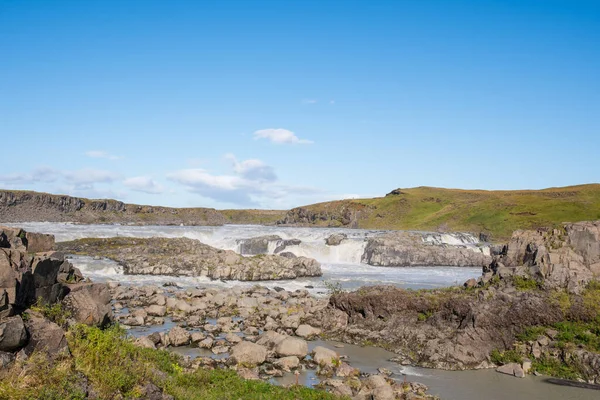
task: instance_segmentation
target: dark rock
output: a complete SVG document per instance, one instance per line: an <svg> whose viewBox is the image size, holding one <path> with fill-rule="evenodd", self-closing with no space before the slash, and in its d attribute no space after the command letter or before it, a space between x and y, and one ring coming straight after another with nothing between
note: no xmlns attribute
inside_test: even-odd
<svg viewBox="0 0 600 400"><path fill-rule="evenodd" d="M110 304L111 297L107 284L95 283L90 284L79 284L71 286L69 294L63 299L63 303L66 309L70 311L75 321L89 325L103 327L109 324L113 318L112 308Z"/></svg>
<svg viewBox="0 0 600 400"><path fill-rule="evenodd" d="M27 340L27 333L21 316L14 316L2 319L0 322L0 351L9 352L13 352L24 346Z"/></svg>
<svg viewBox="0 0 600 400"><path fill-rule="evenodd" d="M27 345L24 349L27 354L31 355L34 351L46 353L51 359L63 355L68 355L69 351L68 344L65 335L65 331L55 323L48 320L39 313L28 311L29 318L25 322L25 326L29 336L29 341Z"/></svg>
<svg viewBox="0 0 600 400"><path fill-rule="evenodd" d="M337 233L329 236L325 241L326 245L331 246L336 246L341 244L343 240L347 239L347 235L343 233Z"/></svg>

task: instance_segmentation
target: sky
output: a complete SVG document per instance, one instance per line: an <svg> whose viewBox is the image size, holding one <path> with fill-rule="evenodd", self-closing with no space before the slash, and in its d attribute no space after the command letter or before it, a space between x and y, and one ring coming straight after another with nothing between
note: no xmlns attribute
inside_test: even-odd
<svg viewBox="0 0 600 400"><path fill-rule="evenodd" d="M556 0L413 0L201 0L197 1L109 0L0 0L0 188L32 190L93 198L114 198L131 203L184 207L284 209L334 199L382 196L394 189L422 186L474 189L532 189L600 182L600 1Z"/></svg>

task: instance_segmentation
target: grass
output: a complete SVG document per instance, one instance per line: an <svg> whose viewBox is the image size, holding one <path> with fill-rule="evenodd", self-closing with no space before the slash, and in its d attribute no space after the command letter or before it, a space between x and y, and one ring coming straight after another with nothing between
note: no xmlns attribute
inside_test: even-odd
<svg viewBox="0 0 600 400"><path fill-rule="evenodd" d="M514 276L513 278L513 282L516 289L520 291L528 291L535 290L540 288L539 282L532 278L519 276Z"/></svg>
<svg viewBox="0 0 600 400"><path fill-rule="evenodd" d="M260 381L248 381L241 378L233 370L206 370L186 371L179 365L179 357L165 351L137 347L127 338L124 330L116 326L103 330L83 325L76 325L68 332L67 337L72 356L50 363L40 354L36 354L23 364L17 363L0 379L0 399L58 399L83 399L85 394L83 389L86 379L101 399L128 398L142 398L144 385L151 382L177 399L201 400L244 399L267 400L271 399L284 400L306 399L311 400L333 400L339 398L328 393L298 386L289 388L279 387Z"/></svg>
<svg viewBox="0 0 600 400"><path fill-rule="evenodd" d="M509 363L517 363L521 364L523 361L523 356L518 352L514 350L507 350L503 352L497 350L493 350L490 354L490 358L493 363L499 365L503 365Z"/></svg>
<svg viewBox="0 0 600 400"><path fill-rule="evenodd" d="M585 185L530 191L492 191L449 189L426 187L401 189L401 194L369 199L347 200L316 204L302 207L313 213L326 216L322 219L317 218L315 224L320 226L339 225L348 220L345 216L350 211L355 217L359 228L372 229L437 230L483 232L491 234L493 241L507 240L515 229L532 229L540 227L555 226L562 223L596 219L600 218L600 184Z"/></svg>

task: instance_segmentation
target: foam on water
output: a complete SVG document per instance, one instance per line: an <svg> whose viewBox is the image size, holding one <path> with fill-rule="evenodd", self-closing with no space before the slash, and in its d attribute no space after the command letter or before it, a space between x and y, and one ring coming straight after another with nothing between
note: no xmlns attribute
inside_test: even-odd
<svg viewBox="0 0 600 400"><path fill-rule="evenodd" d="M228 225L216 227L92 225L82 225L66 223L43 223L26 223L12 224L33 232L49 233L55 235L57 241L64 241L90 237L185 237L197 240L217 248L239 251L239 240L268 235L278 235L282 240L301 239L301 244L286 247L285 251L291 252L298 256L304 256L317 259L322 265L323 277L315 278L302 278L294 280L260 282L265 286L272 287L279 286L291 290L302 289L309 285L313 287L308 289L315 294L324 293L328 290L324 282L339 282L343 288L351 290L366 285L390 284L408 288L433 288L459 284L471 278L479 276L481 272L480 268L458 267L411 267L407 268L375 267L360 262L368 238L382 234L382 231L341 229L337 228L305 228L246 225ZM208 278L162 276L148 275L124 275L122 267L110 260L95 260L90 257L73 257L72 262L93 280L103 281L114 280L126 283L151 284L161 284L174 281L183 287L210 286L218 287L239 285L250 286L256 282L220 281L212 281ZM469 234L442 234L432 233L424 235L424 240L439 244L470 246L477 247L478 239ZM335 233L344 233L349 237L337 246L326 246L325 239ZM279 243L275 241L269 244L269 252L273 252Z"/></svg>

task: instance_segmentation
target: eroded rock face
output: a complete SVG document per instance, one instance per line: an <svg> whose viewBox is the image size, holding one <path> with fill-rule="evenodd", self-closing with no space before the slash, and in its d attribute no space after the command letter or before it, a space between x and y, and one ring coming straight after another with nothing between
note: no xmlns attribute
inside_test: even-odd
<svg viewBox="0 0 600 400"><path fill-rule="evenodd" d="M484 253L483 249L469 248L461 246L443 245L424 241L422 234L409 232L394 232L369 239L361 261L370 265L379 266L400 266L404 267L411 266L481 266L488 265L491 261L491 257Z"/></svg>
<svg viewBox="0 0 600 400"><path fill-rule="evenodd" d="M522 266L527 268L527 273L541 280L546 288L564 288L572 292L578 292L592 279L600 275L600 221L565 224L561 229L529 231L515 231L512 236L510 242L501 249L491 265L484 271L496 273L504 268L514 268Z"/></svg>
<svg viewBox="0 0 600 400"><path fill-rule="evenodd" d="M291 279L306 276L322 276L320 265L316 260L304 257L288 258L275 255L260 255L253 257L244 257L232 251L217 249L195 240L184 238L155 238L145 239L120 237L107 239L86 239L56 244L60 249L69 253L108 257L120 263L127 274L153 274L187 276L204 276L216 279L253 281L260 280Z"/></svg>

